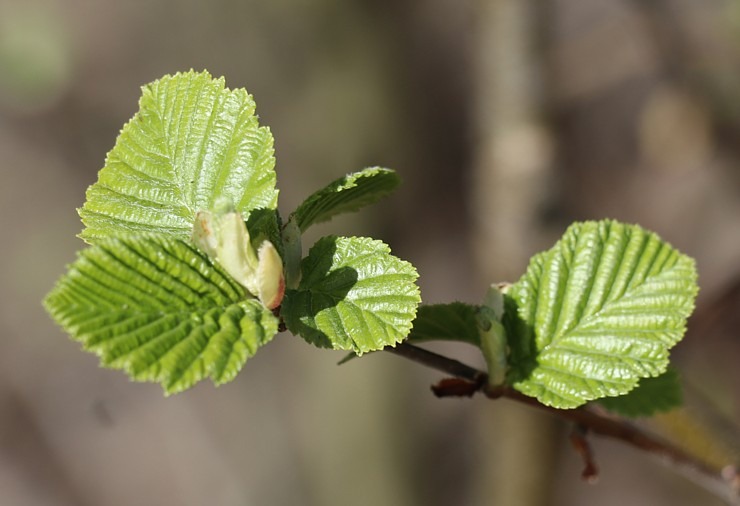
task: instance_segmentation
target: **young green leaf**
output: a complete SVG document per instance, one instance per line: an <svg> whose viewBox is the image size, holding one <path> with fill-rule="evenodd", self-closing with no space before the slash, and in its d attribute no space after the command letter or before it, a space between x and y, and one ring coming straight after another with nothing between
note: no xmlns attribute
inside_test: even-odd
<svg viewBox="0 0 740 506"><path fill-rule="evenodd" d="M259 208L275 209L277 201L272 137L268 128L259 126L252 97L243 89L227 90L223 79L214 79L206 72L190 72L165 77L143 87L138 112L123 128L100 173L97 182L88 189L86 202L79 212L86 227L79 236L91 244L103 238L146 232L165 234L176 238L189 239L196 211L211 209L217 197L227 197L246 218L251 210Z"/></svg>
<svg viewBox="0 0 740 506"><path fill-rule="evenodd" d="M281 231L282 224L279 213L274 209L259 208L251 211L247 220L247 228L249 232L253 247L258 248L265 240L269 240L277 249L281 257L284 257L284 250L282 242Z"/></svg>
<svg viewBox="0 0 740 506"><path fill-rule="evenodd" d="M288 289L295 289L299 286L301 274L302 244L301 231L295 220L295 216L291 215L281 232L281 241L284 252L283 256L285 265L286 285Z"/></svg>
<svg viewBox="0 0 740 506"><path fill-rule="evenodd" d="M666 372L657 377L642 379L635 389L624 395L616 397L607 397L596 401L608 410L626 417L648 417L660 412L665 412L677 407L683 403L682 391L679 376L676 370L669 367Z"/></svg>
<svg viewBox="0 0 740 506"><path fill-rule="evenodd" d="M390 248L380 241L358 237L350 238L330 236L321 239L313 246L301 264L302 276L297 290L287 290L282 307L282 313L288 329L314 345L362 353L381 349L388 345L394 345L406 338L411 328L420 299L419 290L415 283L418 274L412 265L390 254Z"/></svg>
<svg viewBox="0 0 740 506"><path fill-rule="evenodd" d="M327 221L341 213L352 212L376 202L389 195L400 183L400 179L393 170L374 167L347 175L334 181L324 188L311 195L294 211L293 215L301 231L304 231L313 224Z"/></svg>
<svg viewBox="0 0 740 506"><path fill-rule="evenodd" d="M509 291L505 319L509 336L511 373L509 380L517 390L534 397L544 404L560 408L572 408L594 399L625 394L634 388L640 379L659 375L666 370L669 351L683 336L687 318L693 309L697 288L694 262L651 233L635 225L626 225L613 221L574 223L552 249L534 256L526 273Z"/></svg>
<svg viewBox="0 0 740 506"><path fill-rule="evenodd" d="M158 236L99 240L96 246L84 250L44 301L47 311L74 339L82 342L84 348L99 355L104 366L122 369L134 380L160 382L167 394L183 391L208 376L218 385L232 380L248 359L277 332L278 319L257 300L248 298L244 289L190 242Z"/></svg>
<svg viewBox="0 0 740 506"><path fill-rule="evenodd" d="M417 316L413 323L413 327L408 336L409 342L420 342L436 340L459 341L466 342L480 348L480 339L477 326L476 315L478 309L474 306L460 302L454 302L446 304L423 305L418 308Z"/></svg>

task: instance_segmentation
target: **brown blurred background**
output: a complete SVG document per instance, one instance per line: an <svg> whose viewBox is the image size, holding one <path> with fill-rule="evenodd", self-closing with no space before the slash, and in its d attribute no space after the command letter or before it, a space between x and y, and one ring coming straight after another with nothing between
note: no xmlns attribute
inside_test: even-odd
<svg viewBox="0 0 740 506"><path fill-rule="evenodd" d="M315 349L283 333L247 364L237 380L219 389L207 384L165 400L158 385L130 383L121 372L100 369L94 356L83 353L45 315L39 303L83 243L74 237L82 228L76 212L123 123L136 111L140 85L177 70L206 69L255 95L261 119L275 134L281 210L286 213L314 189L347 172L375 164L395 168L406 182L398 193L382 205L320 227L305 244L325 233L372 235L390 243L395 253L417 265L425 302L478 301L489 282L519 278L531 254L550 245L572 220L609 217L643 224L698 260L702 290L696 319L674 355L687 386L687 407L648 422L650 429L678 440L714 463L740 462L740 335L740 0L476 0L333 0L135 0L0 0L0 472L0 506L258 505L714 505L722 502L648 457L605 440L593 442L603 475L595 487L579 481L580 461L567 444L567 426L506 401L433 399L427 387L440 375L380 352L336 368L342 354ZM446 347L445 351L479 365L471 350Z"/></svg>

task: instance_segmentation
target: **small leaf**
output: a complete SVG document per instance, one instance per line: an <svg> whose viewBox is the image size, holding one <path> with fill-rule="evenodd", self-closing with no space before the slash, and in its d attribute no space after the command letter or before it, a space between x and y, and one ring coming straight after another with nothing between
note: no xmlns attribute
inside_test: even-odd
<svg viewBox="0 0 740 506"><path fill-rule="evenodd" d="M88 189L86 202L79 212L86 227L79 236L91 244L102 238L146 232L158 233L181 239L189 239L197 210L211 210L218 196L235 202L235 208L247 218L251 210L258 208L274 209L277 203L273 151L273 140L269 129L259 126L252 97L243 89L227 90L223 79L214 79L206 72L198 73L191 71L163 78L143 87L138 112L123 128L100 173L97 182Z"/></svg>
<svg viewBox="0 0 740 506"><path fill-rule="evenodd" d="M243 288L189 242L157 236L100 240L97 245L81 252L77 260L44 301L46 309L65 330L87 350L99 355L104 366L125 370L133 380L160 382L167 394L180 392L209 376L218 385L232 380L249 358L277 332L277 320L259 301L249 298Z"/></svg>
<svg viewBox="0 0 740 506"><path fill-rule="evenodd" d="M445 304L425 305L420 306L416 318L413 323L413 327L408 337L409 342L420 342L436 340L457 341L466 342L475 346L480 347L480 340L476 317L477 307L459 302Z"/></svg>
<svg viewBox="0 0 740 506"><path fill-rule="evenodd" d="M640 379L659 375L667 369L669 349L683 337L687 318L692 311L697 290L694 262L651 233L637 226L610 221L575 223L552 249L533 257L526 273L509 291L507 296L505 322L509 334L511 374L509 380L517 390L534 397L544 404L560 408L572 408L594 399L625 394L634 388Z"/></svg>
<svg viewBox="0 0 740 506"><path fill-rule="evenodd" d="M400 179L393 170L374 167L347 175L334 181L327 186L308 197L296 210L293 214L301 231L305 231L311 225L329 220L340 213L352 212L376 202L389 195L400 183Z"/></svg>
<svg viewBox="0 0 740 506"><path fill-rule="evenodd" d="M252 245L256 250L265 240L269 240L277 249L282 258L284 254L281 233L281 226L280 215L276 210L260 208L251 211L247 220L247 228L251 238Z"/></svg>
<svg viewBox="0 0 740 506"><path fill-rule="evenodd" d="M295 289L299 286L301 274L302 247L301 232L295 220L295 216L293 214L288 220L281 232L281 241L283 248L283 257L285 265L286 285L288 289Z"/></svg>
<svg viewBox="0 0 740 506"><path fill-rule="evenodd" d="M401 342L410 331L420 297L415 281L418 275L412 265L390 254L390 248L380 241L357 237L350 238L330 236L321 239L313 246L301 265L302 275L298 290L287 290L281 310L288 329L316 346L352 351L361 354Z"/></svg>
<svg viewBox="0 0 740 506"><path fill-rule="evenodd" d="M626 417L649 417L661 412L665 412L680 406L683 402L682 390L679 376L676 370L669 367L666 372L657 377L641 379L636 388L625 395L600 399L597 402L610 411Z"/></svg>

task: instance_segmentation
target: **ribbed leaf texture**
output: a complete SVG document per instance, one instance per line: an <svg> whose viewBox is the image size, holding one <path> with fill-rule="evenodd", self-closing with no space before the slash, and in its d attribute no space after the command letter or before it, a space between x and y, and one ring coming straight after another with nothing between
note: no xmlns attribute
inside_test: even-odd
<svg viewBox="0 0 740 506"><path fill-rule="evenodd" d="M302 277L298 290L288 290L282 306L282 312L288 329L316 346L352 351L360 354L400 342L409 334L420 299L419 290L415 283L418 274L412 265L390 254L390 248L380 241L367 238L326 236L318 241L301 264Z"/></svg>
<svg viewBox="0 0 740 506"><path fill-rule="evenodd" d="M189 242L155 236L100 240L97 245L83 251L43 302L54 319L76 340L80 341L86 349L99 355L104 366L125 370L133 380L160 382L167 394L180 392L209 376L216 385L231 381L249 357L277 333L277 319L255 299L247 298L245 290Z"/></svg>
<svg viewBox="0 0 740 506"><path fill-rule="evenodd" d="M352 212L376 202L392 193L400 183L400 179L393 170L374 167L347 175L334 181L322 189L309 196L296 210L293 214L300 229L304 231L313 224L329 220L340 213Z"/></svg>
<svg viewBox="0 0 740 506"><path fill-rule="evenodd" d="M637 226L610 221L575 223L552 249L534 256L525 275L509 289L505 323L508 327L511 369L509 380L517 390L534 397L544 404L560 408L572 408L594 399L625 394L634 388L640 379L659 375L666 370L670 348L683 337L687 318L693 309L697 288L694 262L651 233Z"/></svg>
<svg viewBox="0 0 740 506"><path fill-rule="evenodd" d="M79 212L86 227L80 235L85 241L93 243L101 238L114 237L135 233L152 232L185 239L189 237L197 210L211 210L215 199L220 196L229 198L246 219L251 210L259 208L275 209L277 201L272 138L269 128L259 127L252 97L243 89L227 90L223 79L214 79L206 72L198 73L192 71L163 78L143 87L138 112L123 128L114 147L108 154L104 168L99 173L98 181L88 189L86 202Z"/></svg>
<svg viewBox="0 0 740 506"><path fill-rule="evenodd" d="M669 367L666 372L657 377L642 379L636 388L623 396L602 398L597 402L608 410L626 417L649 417L661 412L665 412L680 406L683 402L682 390L679 376L676 370Z"/></svg>
<svg viewBox="0 0 740 506"><path fill-rule="evenodd" d="M413 323L413 327L408 337L408 342L420 342L437 340L458 341L466 342L479 347L480 343L479 331L476 320L477 307L459 302L445 304L425 305L420 306L416 318Z"/></svg>

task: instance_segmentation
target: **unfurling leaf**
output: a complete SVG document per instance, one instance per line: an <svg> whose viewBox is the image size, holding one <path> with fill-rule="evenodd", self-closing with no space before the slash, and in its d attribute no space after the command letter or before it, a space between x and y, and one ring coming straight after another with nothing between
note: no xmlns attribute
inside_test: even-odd
<svg viewBox="0 0 740 506"><path fill-rule="evenodd" d="M282 242L285 252L285 275L287 288L292 289L296 289L299 285L301 277L302 244L301 231L296 222L295 216L291 216L282 231L281 236Z"/></svg>
<svg viewBox="0 0 740 506"><path fill-rule="evenodd" d="M359 172L349 174L332 182L324 188L309 196L296 210L292 216L302 232L313 224L326 221L341 213L351 212L372 204L389 195L400 183L400 179L393 170L375 167L365 169Z"/></svg>
<svg viewBox="0 0 740 506"><path fill-rule="evenodd" d="M504 290L495 284L489 287L483 304L478 310L476 317L481 347L488 369L488 381L491 386L496 387L504 384L508 367L507 363L508 347L506 330L502 322L504 311Z"/></svg>

